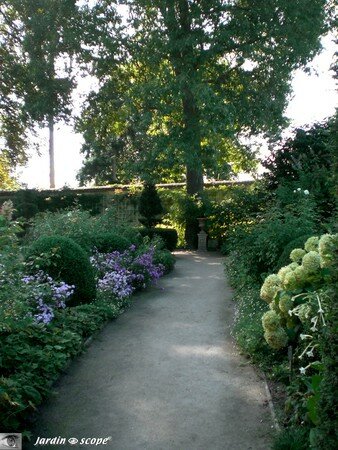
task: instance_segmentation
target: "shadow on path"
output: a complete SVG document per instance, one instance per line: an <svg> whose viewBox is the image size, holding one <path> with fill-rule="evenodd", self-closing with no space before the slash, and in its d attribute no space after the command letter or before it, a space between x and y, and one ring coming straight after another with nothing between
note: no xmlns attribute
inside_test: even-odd
<svg viewBox="0 0 338 450"><path fill-rule="evenodd" d="M220 450L269 450L272 421L267 407L264 383L237 350L230 335L233 319L232 292L226 284L221 257L216 254L203 255L193 252L178 252L176 269L156 286L136 296L134 306L115 321L107 325L85 353L74 361L55 387L57 394L41 407L36 428L33 432L33 444L40 437L111 438L106 446L83 445L32 446L28 449L45 448L73 449L78 448L107 448L117 450Z"/></svg>

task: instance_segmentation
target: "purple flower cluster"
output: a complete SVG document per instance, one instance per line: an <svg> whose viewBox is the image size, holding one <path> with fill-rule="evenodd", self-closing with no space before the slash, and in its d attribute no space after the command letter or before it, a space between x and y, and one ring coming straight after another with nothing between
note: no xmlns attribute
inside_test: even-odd
<svg viewBox="0 0 338 450"><path fill-rule="evenodd" d="M54 318L54 309L65 308L66 306L66 301L74 292L75 286L66 284L65 282L56 282L47 274L42 271L38 271L35 275L30 275L22 277L22 282L28 287L30 300L33 308L38 310L38 313L34 315L36 322L41 322L47 324Z"/></svg>
<svg viewBox="0 0 338 450"><path fill-rule="evenodd" d="M144 288L149 284L158 280L164 274L164 266L154 264L154 255L155 249L151 247L145 251L138 251L134 244L129 249L123 252L115 251L107 254L103 254L96 252L91 258L91 262L97 273L97 284L98 292L110 295L120 300L130 297L133 292L138 288Z"/></svg>

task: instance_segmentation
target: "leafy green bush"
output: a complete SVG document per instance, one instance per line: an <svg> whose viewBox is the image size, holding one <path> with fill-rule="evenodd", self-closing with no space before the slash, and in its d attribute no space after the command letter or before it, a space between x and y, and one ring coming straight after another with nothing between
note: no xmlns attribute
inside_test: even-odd
<svg viewBox="0 0 338 450"><path fill-rule="evenodd" d="M72 305L89 302L95 298L96 291L94 273L88 257L84 250L70 238L59 236L42 236L27 249L27 257L36 257L33 268L38 268L43 270L57 280L60 279L70 285L75 285L75 291L69 302Z"/></svg>
<svg viewBox="0 0 338 450"><path fill-rule="evenodd" d="M111 235L111 249L113 250L115 245L117 250L125 248L126 242L137 244L141 242L142 238L139 233L139 229L128 226L116 226L111 216L112 212L111 208L106 211L101 215L93 217L87 211L83 211L75 208L75 209L57 212L47 212L37 215L34 219L28 233L25 238L25 242L33 242L41 236L51 236L58 235L68 237L72 239L84 248L87 252L91 251L93 247L99 245L99 241L106 242L105 246L109 247L108 242Z"/></svg>
<svg viewBox="0 0 338 450"><path fill-rule="evenodd" d="M80 236L70 236L73 240L81 246L87 253L92 253L95 247L99 252L104 253L109 253L115 251L124 251L131 245L131 241L124 237L114 233L99 233L95 234L87 234Z"/></svg>
<svg viewBox="0 0 338 450"><path fill-rule="evenodd" d="M167 250L163 249L161 250L156 250L154 256L154 262L156 265L161 264L165 267L165 272L166 274L173 270L175 263L175 257Z"/></svg>
<svg viewBox="0 0 338 450"><path fill-rule="evenodd" d="M250 186L239 186L229 189L228 197L221 201L215 201L211 202L207 211L207 228L209 236L217 239L222 243L228 236L232 232L239 226L249 224L256 219L257 215L263 212L270 194L266 192L262 183L257 182Z"/></svg>
<svg viewBox="0 0 338 450"><path fill-rule="evenodd" d="M332 140L336 133L334 126L334 120L331 119L325 123L319 123L314 125L309 129L299 129L295 130L295 136L286 140L279 148L277 148L267 160L263 161L263 165L270 171L265 175L269 188L273 190L279 186L289 184L290 189L294 189L301 184L303 189L307 189L313 196L321 219L326 219L332 216L337 206L335 199L334 188L335 184L334 177L334 172L332 162L336 153L336 148Z"/></svg>
<svg viewBox="0 0 338 450"><path fill-rule="evenodd" d="M272 269L276 270L290 263L290 254L293 249L298 248L303 248L305 243L307 240L311 235L312 234L307 234L297 238L286 244L282 253L278 259L274 268Z"/></svg>
<svg viewBox="0 0 338 450"><path fill-rule="evenodd" d="M138 230L142 237L148 237L151 239L155 237L155 236L159 236L163 241L165 248L171 251L175 250L175 249L177 245L178 237L177 231L175 229L165 228L140 228Z"/></svg>
<svg viewBox="0 0 338 450"><path fill-rule="evenodd" d="M88 211L83 211L76 208L75 209L56 212L46 212L36 215L25 239L29 242L33 242L42 236L52 236L56 235L76 238L80 240L80 238L84 244L86 237L88 241L88 246L90 243L90 236L96 233L95 218L91 217Z"/></svg>
<svg viewBox="0 0 338 450"><path fill-rule="evenodd" d="M237 249L242 249L238 255L247 271L258 282L260 283L262 275L272 272L275 268L279 259L283 253L285 247L290 242L305 235L310 235L316 233L316 216L312 197L301 190L289 191L281 190L276 192L277 198L268 205L267 211L257 217L255 221L237 226L234 231L229 234L227 247L230 252ZM289 203L285 204L285 197L288 197Z"/></svg>
<svg viewBox="0 0 338 450"><path fill-rule="evenodd" d="M57 311L53 322L47 327L42 324L27 324L22 321L16 321L15 327L8 332L0 332L0 346L1 350L0 367L2 376L0 380L0 414L2 426L12 433L22 428L25 422L49 393L52 385L60 375L60 373L70 359L81 352L85 338L101 328L107 320L117 317L120 309L113 303L102 303L96 302L88 305L80 305L73 308Z"/></svg>

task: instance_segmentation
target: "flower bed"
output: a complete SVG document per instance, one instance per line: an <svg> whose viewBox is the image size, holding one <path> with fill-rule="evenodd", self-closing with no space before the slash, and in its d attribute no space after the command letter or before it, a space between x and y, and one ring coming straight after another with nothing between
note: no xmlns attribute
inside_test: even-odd
<svg viewBox="0 0 338 450"><path fill-rule="evenodd" d="M88 337L100 329L107 321L117 317L130 304L132 294L157 281L173 264L173 256L162 248L159 239L151 241L147 238L138 247L131 245L129 249L121 252L101 253L95 252L90 259L95 275L97 295L92 302L75 306L69 306L75 287L57 278L52 278L46 270L41 270L41 263L47 259L53 265L50 253L43 254L25 261L17 237L18 225L0 216L0 225L3 231L0 246L0 366L1 370L0 385L0 424L7 431L29 428L29 418L50 391L52 385L60 375L70 359L81 352ZM52 255L57 255L54 247Z"/></svg>

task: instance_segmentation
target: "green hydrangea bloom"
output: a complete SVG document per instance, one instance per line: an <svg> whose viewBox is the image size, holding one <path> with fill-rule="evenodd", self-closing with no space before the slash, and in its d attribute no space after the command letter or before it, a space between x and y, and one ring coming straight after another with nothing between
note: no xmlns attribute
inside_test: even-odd
<svg viewBox="0 0 338 450"><path fill-rule="evenodd" d="M337 251L338 247L338 234L334 235L326 234L321 236L318 247L319 253L321 260L321 267L330 267L332 264L334 260L334 256Z"/></svg>
<svg viewBox="0 0 338 450"><path fill-rule="evenodd" d="M272 274L267 277L264 282L261 288L260 295L262 299L269 303L271 302L275 295L281 288L281 281L277 274Z"/></svg>
<svg viewBox="0 0 338 450"><path fill-rule="evenodd" d="M304 245L306 252L314 251L318 251L318 249L319 237L315 236L308 238Z"/></svg>
<svg viewBox="0 0 338 450"><path fill-rule="evenodd" d="M304 267L303 266L299 266L294 270L294 274L299 284L299 286L303 286L307 280L307 277L308 273Z"/></svg>
<svg viewBox="0 0 338 450"><path fill-rule="evenodd" d="M271 331L267 331L264 333L264 337L269 346L273 348L274 349L278 350L286 346L287 346L288 341L288 337L285 331L282 327L280 327L275 330Z"/></svg>
<svg viewBox="0 0 338 450"><path fill-rule="evenodd" d="M303 257L306 253L307 252L303 249L299 248L295 248L290 254L290 259L294 262L300 263Z"/></svg>
<svg viewBox="0 0 338 450"><path fill-rule="evenodd" d="M299 318L302 323L307 323L309 320L311 313L311 307L309 304L305 303L305 304L300 305L297 312Z"/></svg>
<svg viewBox="0 0 338 450"><path fill-rule="evenodd" d="M291 296L286 293L283 293L280 298L279 304L279 308L284 314L288 314L288 311L292 309L293 307L293 301Z"/></svg>
<svg viewBox="0 0 338 450"><path fill-rule="evenodd" d="M302 260L302 264L303 268L309 273L312 274L316 272L320 269L321 265L321 259L319 254L315 251L311 251L305 255Z"/></svg>
<svg viewBox="0 0 338 450"><path fill-rule="evenodd" d="M287 273L292 272L293 268L292 270L289 266L285 266L280 269L277 274L280 279L282 284L284 283L285 277Z"/></svg>
<svg viewBox="0 0 338 450"><path fill-rule="evenodd" d="M289 269L294 270L298 267L299 267L299 264L295 262L290 263L288 266L285 267L291 268Z"/></svg>
<svg viewBox="0 0 338 450"><path fill-rule="evenodd" d="M295 274L294 271L291 271L286 274L284 279L284 283L283 283L286 290L295 290L301 287L301 284Z"/></svg>
<svg viewBox="0 0 338 450"><path fill-rule="evenodd" d="M262 317L262 325L265 331L270 331L278 329L281 325L280 322L280 318L278 314L273 310L268 310L270 311L265 312Z"/></svg>

